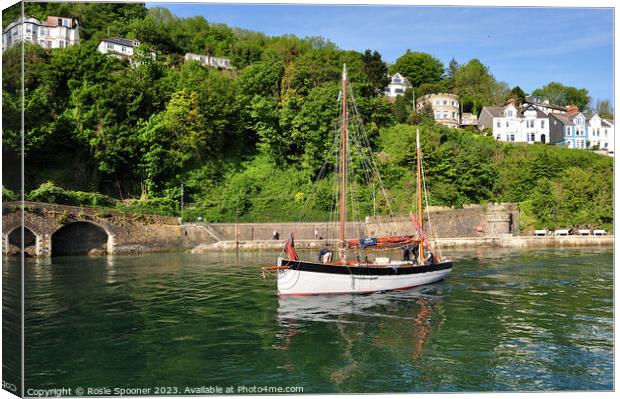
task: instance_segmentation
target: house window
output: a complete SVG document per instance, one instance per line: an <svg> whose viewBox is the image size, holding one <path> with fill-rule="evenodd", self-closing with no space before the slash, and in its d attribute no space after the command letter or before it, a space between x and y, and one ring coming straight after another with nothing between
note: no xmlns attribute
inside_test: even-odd
<svg viewBox="0 0 620 399"><path fill-rule="evenodd" d="M32 33L32 29L30 24L27 24L26 27L26 33Z"/></svg>
<svg viewBox="0 0 620 399"><path fill-rule="evenodd" d="M109 43L108 41L107 46L107 48L110 49L114 49L114 45L113 43Z"/></svg>
<svg viewBox="0 0 620 399"><path fill-rule="evenodd" d="M401 88L395 88L394 91L396 94L401 94L403 93L403 89Z"/></svg>
<svg viewBox="0 0 620 399"><path fill-rule="evenodd" d="M52 48L52 41L49 41L48 39L47 44L47 48Z"/></svg>
<svg viewBox="0 0 620 399"><path fill-rule="evenodd" d="M443 115L443 119L448 119L448 113L444 113Z"/></svg>
<svg viewBox="0 0 620 399"><path fill-rule="evenodd" d="M59 42L59 46L60 48L64 48L64 41L60 40Z"/></svg>
<svg viewBox="0 0 620 399"><path fill-rule="evenodd" d="M501 122L499 119L497 122L497 128L500 128L501 126Z"/></svg>
<svg viewBox="0 0 620 399"><path fill-rule="evenodd" d="M62 26L62 20L60 17L57 22L57 26Z"/></svg>
<svg viewBox="0 0 620 399"><path fill-rule="evenodd" d="M607 141L604 145L604 148L608 148L608 144Z"/></svg>
<svg viewBox="0 0 620 399"><path fill-rule="evenodd" d="M452 119L456 119L456 112L452 112Z"/></svg>
<svg viewBox="0 0 620 399"><path fill-rule="evenodd" d="M447 100L443 100L443 104L446 105L448 104L448 101Z"/></svg>
<svg viewBox="0 0 620 399"><path fill-rule="evenodd" d="M508 117L512 117L513 115L512 110L508 110L510 111L507 111L507 115Z"/></svg>
<svg viewBox="0 0 620 399"><path fill-rule="evenodd" d="M440 100L435 100L435 105L440 105Z"/></svg>
<svg viewBox="0 0 620 399"><path fill-rule="evenodd" d="M402 83L402 79L398 78L394 78L393 81L393 83Z"/></svg>
<svg viewBox="0 0 620 399"><path fill-rule="evenodd" d="M515 136L514 134L510 134L509 137L510 139L509 140L513 142L515 141Z"/></svg>
<svg viewBox="0 0 620 399"><path fill-rule="evenodd" d="M506 126L507 128L511 126L510 125L509 121L506 121Z"/></svg>
<svg viewBox="0 0 620 399"><path fill-rule="evenodd" d="M127 50L125 46L122 46L121 49L122 52L127 52Z"/></svg>
<svg viewBox="0 0 620 399"><path fill-rule="evenodd" d="M541 120L541 128L544 129L545 127L545 120Z"/></svg>
<svg viewBox="0 0 620 399"><path fill-rule="evenodd" d="M535 133L530 133L529 141L532 142L536 141L535 140Z"/></svg>

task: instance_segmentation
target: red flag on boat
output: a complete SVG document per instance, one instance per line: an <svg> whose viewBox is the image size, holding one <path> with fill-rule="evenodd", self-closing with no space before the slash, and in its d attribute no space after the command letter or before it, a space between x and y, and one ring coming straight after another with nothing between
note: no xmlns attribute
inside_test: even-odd
<svg viewBox="0 0 620 399"><path fill-rule="evenodd" d="M294 245L294 234L292 231L291 233L283 248L284 252L286 252L288 259L293 260L299 260L299 258L295 250Z"/></svg>

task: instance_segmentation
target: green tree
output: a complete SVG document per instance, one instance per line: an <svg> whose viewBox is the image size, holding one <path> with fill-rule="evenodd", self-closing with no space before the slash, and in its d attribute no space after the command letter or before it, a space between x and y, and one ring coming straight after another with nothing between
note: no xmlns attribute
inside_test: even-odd
<svg viewBox="0 0 620 399"><path fill-rule="evenodd" d="M444 73L444 68L442 62L429 54L421 52L413 52L408 49L405 54L398 58L394 64L389 68L392 74L399 72L408 79L414 88L419 86L424 83L436 83L440 82Z"/></svg>
<svg viewBox="0 0 620 399"><path fill-rule="evenodd" d="M501 105L506 97L508 90L505 84L497 82L486 66L476 59L472 59L466 64L461 66L453 77L453 90L461 99L463 106L463 111L477 114L485 106Z"/></svg>
<svg viewBox="0 0 620 399"><path fill-rule="evenodd" d="M533 91L531 95L542 97L550 101L550 103L562 106L574 105L578 106L580 110L585 111L589 109L590 98L588 94L588 90L584 88L580 89L570 86L566 86L558 82L552 82L540 88Z"/></svg>
<svg viewBox="0 0 620 399"><path fill-rule="evenodd" d="M377 94L382 93L389 83L388 70L387 64L382 59L380 53L367 49L362 56L362 61L364 65L364 71L366 74L370 83Z"/></svg>

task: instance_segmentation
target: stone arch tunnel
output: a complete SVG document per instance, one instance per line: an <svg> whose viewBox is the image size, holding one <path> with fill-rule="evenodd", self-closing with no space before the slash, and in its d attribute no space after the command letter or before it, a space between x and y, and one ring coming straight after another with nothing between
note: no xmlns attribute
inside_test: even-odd
<svg viewBox="0 0 620 399"><path fill-rule="evenodd" d="M77 221L62 226L51 235L51 256L80 255L106 255L109 235L102 227L90 222Z"/></svg>

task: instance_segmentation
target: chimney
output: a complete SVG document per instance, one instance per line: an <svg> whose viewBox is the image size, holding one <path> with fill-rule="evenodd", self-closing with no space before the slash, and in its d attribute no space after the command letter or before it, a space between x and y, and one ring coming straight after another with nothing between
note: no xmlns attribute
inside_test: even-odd
<svg viewBox="0 0 620 399"><path fill-rule="evenodd" d="M579 108L575 105L570 105L566 107L567 116L572 116L577 114L578 112L579 114Z"/></svg>

